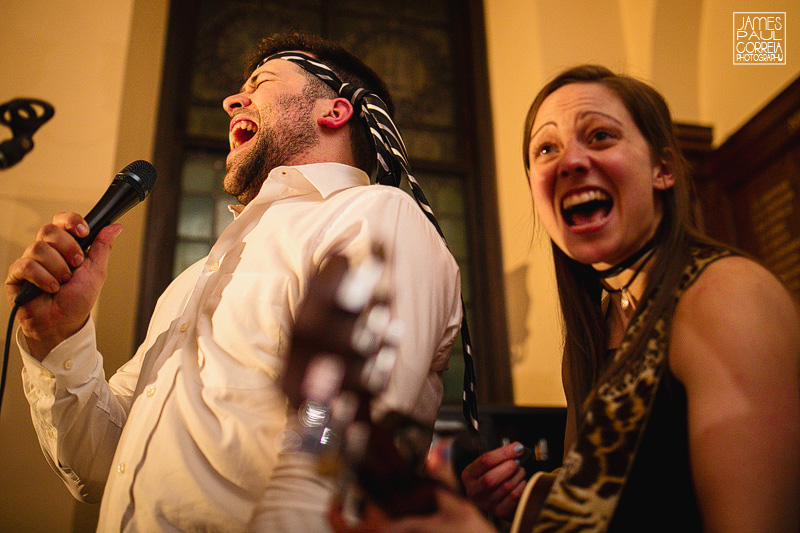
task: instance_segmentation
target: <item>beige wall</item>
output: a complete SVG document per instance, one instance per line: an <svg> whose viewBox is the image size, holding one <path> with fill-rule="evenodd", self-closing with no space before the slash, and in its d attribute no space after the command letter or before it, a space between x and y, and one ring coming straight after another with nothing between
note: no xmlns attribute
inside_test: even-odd
<svg viewBox="0 0 800 533"><path fill-rule="evenodd" d="M796 1L726 0L606 0L485 0L485 11L501 229L509 326L515 401L523 405L564 405L560 381L560 322L552 280L551 260L543 235L534 235L531 226L533 217L521 159L522 121L537 89L562 69L579 63L594 62L648 80L666 96L677 120L714 126L716 144L723 141L800 73L800 13ZM734 66L732 58L732 23L734 11L784 11L787 17L787 64L783 66ZM526 292L529 298L513 297Z"/></svg>
<svg viewBox="0 0 800 533"><path fill-rule="evenodd" d="M56 115L34 135L35 148L16 167L0 171L0 264L3 272L35 236L36 231L58 211L73 210L85 214L104 192L115 173L133 160L151 158L166 13L165 1L101 0L2 0L0 23L0 104L17 97L37 97L53 104ZM0 448L4 453L0 469L0 531L64 532L86 530L83 524L90 523L97 506L77 504L44 460L30 422L30 415L21 389L19 356L15 344L11 353L7 385L0 421ZM106 371L111 372L128 357L132 339L144 210L139 207L122 218L125 228L115 244L109 281L94 314L98 325L98 344L106 356ZM6 323L10 310L3 297L0 315ZM2 127L0 141L10 137L10 132Z"/></svg>
<svg viewBox="0 0 800 533"><path fill-rule="evenodd" d="M593 60L651 80L671 100L677 119L713 125L721 141L797 75L800 65L800 39L796 39L800 12L787 1L768 2L623 0L600 2L589 0L485 0L485 7L505 277L516 401L521 404L558 405L563 403L558 369L560 329L548 252L531 228L533 219L520 157L521 121L537 88L564 66ZM166 0L2 0L0 23L0 103L19 96L43 98L55 105L57 115L34 136L36 147L18 166L0 173L0 270L5 270L57 210L86 212L103 192L114 174L131 161L151 157L166 15ZM6 395L0 420L0 445L5 459L0 466L0 531L73 531L90 522L94 508L76 504L42 458L21 390L19 355L13 346ZM100 347L106 356L105 370L110 374L129 356L137 290L144 209L138 207L123 218L125 229L115 244L108 282L95 312ZM788 65L780 67L733 67L730 51L732 11L788 11ZM8 305L1 304L2 316L8 317ZM3 128L0 142L9 136Z"/></svg>

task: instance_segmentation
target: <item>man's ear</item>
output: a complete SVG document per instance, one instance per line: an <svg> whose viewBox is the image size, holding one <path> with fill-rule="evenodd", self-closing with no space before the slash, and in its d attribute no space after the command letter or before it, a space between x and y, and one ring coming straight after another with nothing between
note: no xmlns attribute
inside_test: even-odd
<svg viewBox="0 0 800 533"><path fill-rule="evenodd" d="M320 126L335 129L342 127L349 121L353 114L354 110L352 104L346 98L334 98L336 99L319 102L323 104L320 117L316 120Z"/></svg>
<svg viewBox="0 0 800 533"><path fill-rule="evenodd" d="M675 182L675 178L674 171L676 163L675 159L676 155L670 148L665 149L661 159L655 168L653 178L653 187L658 190L665 190L671 188Z"/></svg>

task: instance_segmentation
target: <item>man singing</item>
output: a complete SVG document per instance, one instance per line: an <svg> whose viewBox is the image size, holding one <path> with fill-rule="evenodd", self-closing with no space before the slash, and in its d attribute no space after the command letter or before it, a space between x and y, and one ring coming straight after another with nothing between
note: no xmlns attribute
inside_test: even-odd
<svg viewBox="0 0 800 533"><path fill-rule="evenodd" d="M81 215L62 212L40 230L34 243L10 266L5 288L12 303L26 279L46 292L19 309L17 339L24 360L23 381L37 434L48 461L79 500L101 503L99 531L243 531L258 507L259 526L272 531L323 531L332 489L303 454L279 454L281 432L287 424L286 403L278 383L296 310L310 279L328 257L339 253L355 265L367 256L375 242L383 245L390 274L393 312L404 328L396 364L380 401L382 408L399 410L432 425L442 399L442 376L462 317L457 265L423 209L396 187L369 184L373 174L379 183L398 184L405 161L394 160L393 151L375 140L367 124L392 106L384 84L370 68L339 46L308 35L275 35L261 42L240 92L225 99L223 105L230 118L230 147L223 187L241 203L231 208L234 218L206 257L179 275L159 298L144 342L132 358L106 381L90 313L103 284L112 242L120 230L118 224L103 229L86 255L73 239L89 232Z"/></svg>

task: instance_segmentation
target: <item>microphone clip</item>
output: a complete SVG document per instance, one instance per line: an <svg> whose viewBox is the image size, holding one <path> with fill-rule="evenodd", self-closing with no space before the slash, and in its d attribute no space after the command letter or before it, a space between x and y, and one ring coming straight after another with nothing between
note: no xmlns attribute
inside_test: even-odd
<svg viewBox="0 0 800 533"><path fill-rule="evenodd" d="M54 115L54 109L52 105L44 101L36 99L18 98L0 105L0 122L11 129L13 138L0 144L0 168L7 168L17 163L27 153L33 148L32 136L38 129Z"/></svg>

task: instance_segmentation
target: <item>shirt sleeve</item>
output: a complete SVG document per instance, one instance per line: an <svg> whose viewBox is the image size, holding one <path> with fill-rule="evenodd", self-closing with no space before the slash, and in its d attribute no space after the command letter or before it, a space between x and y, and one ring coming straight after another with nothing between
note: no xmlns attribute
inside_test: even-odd
<svg viewBox="0 0 800 533"><path fill-rule="evenodd" d="M91 318L82 329L53 349L41 363L29 354L25 338L18 329L17 339L23 362L22 376L24 393L30 405L33 425L47 461L65 483L75 498L87 502L100 502L119 437L127 416L124 406L130 403L115 397L116 392L124 399L126 388L121 382L114 391L105 378L102 355L96 349L94 325Z"/></svg>
<svg viewBox="0 0 800 533"><path fill-rule="evenodd" d="M459 331L461 322L460 276L456 262L441 237L419 207L404 192L396 211L396 221L383 229L391 234L387 240L391 243L389 256L392 272L391 280L396 313L403 329L397 359L386 390L379 400L378 409L399 411L410 415L422 422L432 425L437 415L443 397L442 372L447 369L453 345Z"/></svg>

